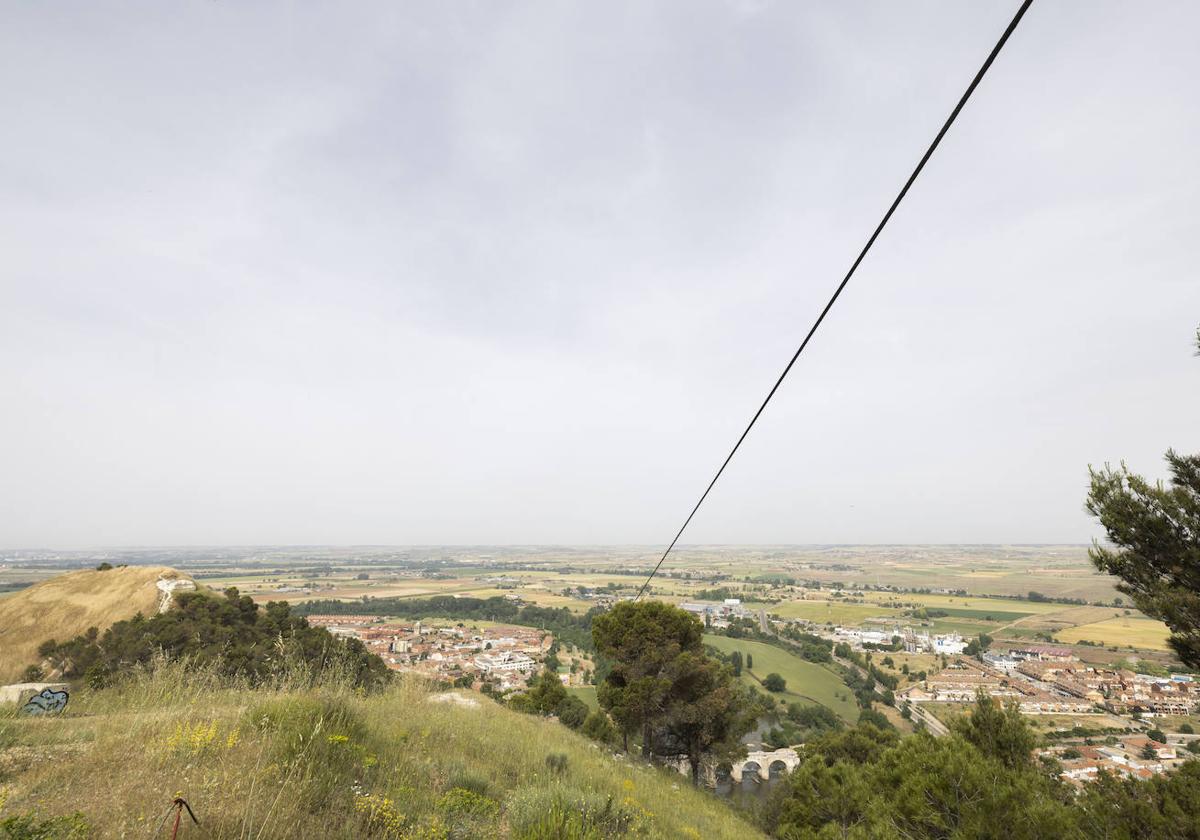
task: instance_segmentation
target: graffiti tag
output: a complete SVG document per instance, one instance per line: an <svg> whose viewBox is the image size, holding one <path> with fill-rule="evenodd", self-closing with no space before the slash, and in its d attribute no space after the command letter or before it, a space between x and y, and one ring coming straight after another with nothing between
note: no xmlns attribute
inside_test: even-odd
<svg viewBox="0 0 1200 840"><path fill-rule="evenodd" d="M21 712L33 715L41 715L62 712L65 708L69 698L69 693L64 690L56 691L48 688L33 697L21 708Z"/></svg>

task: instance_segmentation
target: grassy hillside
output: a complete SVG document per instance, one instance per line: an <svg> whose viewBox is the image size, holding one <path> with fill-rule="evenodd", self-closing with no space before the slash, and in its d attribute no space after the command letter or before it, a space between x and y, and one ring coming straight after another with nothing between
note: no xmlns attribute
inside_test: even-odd
<svg viewBox="0 0 1200 840"><path fill-rule="evenodd" d="M177 794L190 801L201 827L185 825L180 837L344 838L573 837L745 838L761 836L720 800L691 788L682 776L619 758L554 721L516 713L472 692L456 691L457 702L408 680L369 696L328 686L273 690L231 687L170 667L115 688L75 693L63 719L0 718L0 820L37 811L37 821L78 812L96 837L149 837Z"/></svg>
<svg viewBox="0 0 1200 840"><path fill-rule="evenodd" d="M859 710L848 688L832 670L815 663L809 662L780 648L761 642L706 634L703 641L727 654L737 650L753 656L754 663L753 674L743 667L742 680L761 689L760 681L772 672L780 674L786 681L786 691L776 695L790 702L815 703L828 707L845 720L852 723L857 721Z"/></svg>
<svg viewBox="0 0 1200 840"><path fill-rule="evenodd" d="M67 640L95 625L102 630L117 621L129 618L139 612L148 615L156 613L160 593L155 586L159 577L191 579L189 576L163 566L128 566L103 571L85 570L63 574L41 582L0 600L0 683L17 680L24 668L35 660L37 647L47 639Z"/></svg>

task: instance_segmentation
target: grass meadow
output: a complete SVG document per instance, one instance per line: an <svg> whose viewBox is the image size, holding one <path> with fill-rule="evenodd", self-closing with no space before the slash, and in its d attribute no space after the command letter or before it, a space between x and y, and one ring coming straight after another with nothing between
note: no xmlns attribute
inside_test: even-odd
<svg viewBox="0 0 1200 840"><path fill-rule="evenodd" d="M786 691L775 695L787 701L826 706L848 722L856 722L859 711L848 688L833 671L775 646L760 642L706 634L703 641L725 653L741 651L744 659L748 653L753 656L754 664L752 673L743 666L742 681L761 689L761 680L771 673L779 673L786 681Z"/></svg>
<svg viewBox="0 0 1200 840"><path fill-rule="evenodd" d="M254 689L170 666L136 676L115 689L76 691L61 718L0 717L0 819L26 818L53 830L32 836L151 837L177 795L188 800L201 824L198 828L185 823L179 837L234 838L442 838L507 837L543 840L560 837L747 838L762 836L724 803L691 787L683 775L626 759L548 719L519 714L471 692L456 692L454 701L410 680L368 696L330 684Z"/></svg>

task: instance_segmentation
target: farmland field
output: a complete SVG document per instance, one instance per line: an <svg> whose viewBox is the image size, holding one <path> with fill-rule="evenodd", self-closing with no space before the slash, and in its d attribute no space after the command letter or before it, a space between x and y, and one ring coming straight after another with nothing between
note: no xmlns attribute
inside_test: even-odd
<svg viewBox="0 0 1200 840"><path fill-rule="evenodd" d="M814 703L828 707L849 723L857 720L858 709L847 687L833 671L774 646L760 642L706 634L703 641L725 653L741 651L744 657L748 654L754 657L753 677L744 666L741 680L762 689L755 676L762 680L770 673L778 673L787 681L786 691L776 695L790 702Z"/></svg>
<svg viewBox="0 0 1200 840"><path fill-rule="evenodd" d="M1123 616L1089 624L1085 624L1060 631L1056 636L1063 641L1072 642L1088 640L1105 644L1141 648L1153 650L1168 650L1167 639L1169 631L1162 622L1139 616Z"/></svg>
<svg viewBox="0 0 1200 840"><path fill-rule="evenodd" d="M902 616L902 611L873 604L844 603L837 600L799 600L786 602L768 607L768 611L784 618L797 618L820 623L827 622L838 624L857 624L869 618L880 617L886 618Z"/></svg>

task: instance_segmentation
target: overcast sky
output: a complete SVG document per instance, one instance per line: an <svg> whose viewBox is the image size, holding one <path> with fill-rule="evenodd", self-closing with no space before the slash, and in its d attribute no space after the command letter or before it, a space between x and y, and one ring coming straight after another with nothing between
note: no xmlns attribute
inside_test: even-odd
<svg viewBox="0 0 1200 840"><path fill-rule="evenodd" d="M0 70L0 547L248 543L666 543L679 525L1014 11L1018 2L369 3L3 3ZM1197 4L1040 0L1033 8L694 523L684 543L1082 542L1100 533L1083 509L1089 463L1119 462L1160 477L1164 450L1200 451L1200 365L1191 342L1200 317L1200 60Z"/></svg>

